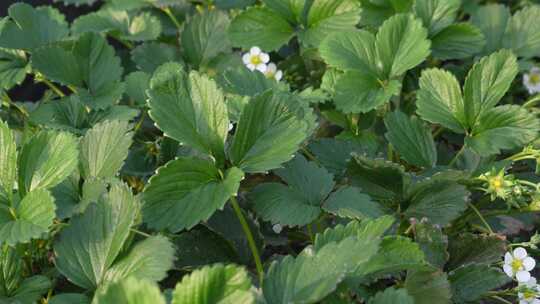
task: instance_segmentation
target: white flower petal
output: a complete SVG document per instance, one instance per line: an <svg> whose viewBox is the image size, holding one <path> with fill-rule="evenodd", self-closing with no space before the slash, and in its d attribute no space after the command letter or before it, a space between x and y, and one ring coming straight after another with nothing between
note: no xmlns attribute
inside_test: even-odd
<svg viewBox="0 0 540 304"><path fill-rule="evenodd" d="M513 277L514 273L512 267L509 265L505 264L504 266L503 264L503 270L509 277Z"/></svg>
<svg viewBox="0 0 540 304"><path fill-rule="evenodd" d="M234 126L233 123L229 123L228 127L228 131L231 131L232 130Z"/></svg>
<svg viewBox="0 0 540 304"><path fill-rule="evenodd" d="M267 66L267 70L265 71L270 72L276 72L277 68L276 64L272 63L269 63Z"/></svg>
<svg viewBox="0 0 540 304"><path fill-rule="evenodd" d="M242 57L242 60L244 64L248 64L250 63L251 55L249 53L245 53Z"/></svg>
<svg viewBox="0 0 540 304"><path fill-rule="evenodd" d="M267 63L269 62L270 58L268 54L266 53L262 53L259 55L262 62Z"/></svg>
<svg viewBox="0 0 540 304"><path fill-rule="evenodd" d="M518 271L516 274L516 278L518 282L527 282L531 277L530 273L527 271Z"/></svg>
<svg viewBox="0 0 540 304"><path fill-rule="evenodd" d="M250 63L246 65L248 69L251 69L249 70L254 71L256 67L254 64Z"/></svg>
<svg viewBox="0 0 540 304"><path fill-rule="evenodd" d="M275 73L275 77L276 81L280 81L283 75L283 72L280 70L279 70Z"/></svg>
<svg viewBox="0 0 540 304"><path fill-rule="evenodd" d="M530 71L530 73L536 74L540 74L540 68L538 67L532 67Z"/></svg>
<svg viewBox="0 0 540 304"><path fill-rule="evenodd" d="M529 304L529 302L525 300L521 300L520 299L519 304Z"/></svg>
<svg viewBox="0 0 540 304"><path fill-rule="evenodd" d="M518 247L513 250L513 254L514 258L520 259L524 259L527 255L527 251L522 247Z"/></svg>
<svg viewBox="0 0 540 304"><path fill-rule="evenodd" d="M256 66L256 69L261 72L264 73L266 72L267 68L268 67L264 64L260 64Z"/></svg>
<svg viewBox="0 0 540 304"><path fill-rule="evenodd" d="M504 257L504 263L509 264L511 264L513 260L513 255L512 257L511 253L507 252L506 253Z"/></svg>
<svg viewBox="0 0 540 304"><path fill-rule="evenodd" d="M526 271L531 271L535 266L535 260L531 257L526 257L523 261L523 265Z"/></svg>
<svg viewBox="0 0 540 304"><path fill-rule="evenodd" d="M534 304L540 304L540 299L534 299L531 303L529 300L529 303Z"/></svg>
<svg viewBox="0 0 540 304"><path fill-rule="evenodd" d="M258 47L255 46L250 49L250 54L253 55L259 55L261 53L261 49Z"/></svg>

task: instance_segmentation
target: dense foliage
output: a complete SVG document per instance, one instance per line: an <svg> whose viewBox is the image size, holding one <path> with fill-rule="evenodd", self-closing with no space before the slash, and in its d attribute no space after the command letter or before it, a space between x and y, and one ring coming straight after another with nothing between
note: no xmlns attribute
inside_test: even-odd
<svg viewBox="0 0 540 304"><path fill-rule="evenodd" d="M61 0L46 7L15 2L0 24L0 303L99 304L313 303L426 304L463 303L540 303L540 288L535 279L540 203L540 125L538 106L540 99L540 5L537 1L429 0ZM68 22L59 9L65 5L94 6L97 10ZM17 100L17 91L44 87L36 100Z"/></svg>

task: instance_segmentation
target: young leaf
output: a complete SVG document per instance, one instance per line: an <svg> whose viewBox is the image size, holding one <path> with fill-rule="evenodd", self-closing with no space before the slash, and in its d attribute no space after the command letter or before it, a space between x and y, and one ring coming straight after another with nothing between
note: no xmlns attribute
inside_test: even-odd
<svg viewBox="0 0 540 304"><path fill-rule="evenodd" d="M32 51L39 47L58 41L62 40L68 36L69 32L68 25L61 14L57 10L50 7L45 7L35 8L23 2L11 5L8 10L10 18L0 29L0 47L11 49L22 49L26 51ZM62 19L57 18L53 15L61 16Z"/></svg>
<svg viewBox="0 0 540 304"><path fill-rule="evenodd" d="M150 108L149 115L166 135L177 140L181 143L192 147L215 158L218 164L222 164L224 160L224 145L228 132L229 119L223 94L214 81L207 77L194 71L190 73L185 72L180 64L174 63L167 63L159 68L152 77L148 94L150 98L148 104Z"/></svg>
<svg viewBox="0 0 540 304"><path fill-rule="evenodd" d="M113 177L121 167L126 159L133 135L127 122L115 121L107 121L103 123L97 124L87 132L81 141L81 174L85 179L92 178L105 178Z"/></svg>
<svg viewBox="0 0 540 304"><path fill-rule="evenodd" d="M146 42L134 48L131 52L131 59L135 64L138 68L144 72L151 74L160 66L168 62L182 62L181 57L176 47L172 46L168 44L155 42Z"/></svg>
<svg viewBox="0 0 540 304"><path fill-rule="evenodd" d="M413 6L414 13L417 17L422 20L423 24L429 31L429 35L433 36L454 23L461 5L461 0L416 0Z"/></svg>
<svg viewBox="0 0 540 304"><path fill-rule="evenodd" d="M19 191L25 192L29 192L35 189L42 188L46 189L51 188L59 184L73 172L77 168L79 153L77 139L71 134L62 132L42 131L30 139L22 148L19 158Z"/></svg>
<svg viewBox="0 0 540 304"><path fill-rule="evenodd" d="M420 167L430 168L435 166L437 162L437 153L434 140L430 130L419 120L415 117L410 118L405 114L399 111L395 111L386 115L384 122L388 131L386 137L390 143L394 146L404 160L413 165Z"/></svg>
<svg viewBox="0 0 540 304"><path fill-rule="evenodd" d="M362 193L361 189L357 187L343 187L330 195L324 204L323 209L328 212L336 215L342 217L356 219L377 218L385 214L383 207L378 203L374 201L366 194Z"/></svg>
<svg viewBox="0 0 540 304"><path fill-rule="evenodd" d="M13 86L21 84L24 80L28 72L30 72L30 66L26 55L24 51L18 50L14 50L4 49L0 48L0 89L8 90L12 88Z"/></svg>
<svg viewBox="0 0 540 304"><path fill-rule="evenodd" d="M44 189L37 189L26 194L23 199L12 207L1 205L0 210L0 243L13 246L19 243L24 243L36 238L49 231L49 228L52 224L55 217L55 211L56 207L54 203L54 199L48 191Z"/></svg>
<svg viewBox="0 0 540 304"><path fill-rule="evenodd" d="M235 167L229 169L222 178L219 171L211 161L184 157L171 161L159 169L156 175L151 178L143 194L144 201L143 214L144 221L152 228L158 230L167 229L172 232L176 232L186 229L190 229L201 221L208 219L216 210L221 209L230 197L236 194L243 175L242 171Z"/></svg>
<svg viewBox="0 0 540 304"><path fill-rule="evenodd" d="M6 202L11 200L17 175L17 148L14 134L6 123L0 120L0 202Z"/></svg>
<svg viewBox="0 0 540 304"><path fill-rule="evenodd" d="M166 302L158 286L150 281L138 278L130 277L120 281L114 282L105 286L97 291L91 304L105 304L112 303L135 304L165 304Z"/></svg>
<svg viewBox="0 0 540 304"><path fill-rule="evenodd" d="M245 269L234 265L228 265L216 264L212 266L207 266L193 272L189 275L184 276L181 282L177 284L174 290L172 298L172 304L194 304L221 303L225 304L242 303L250 304L255 303L255 299L254 295L251 291L251 282Z"/></svg>
<svg viewBox="0 0 540 304"><path fill-rule="evenodd" d="M312 114L311 110L302 106L297 99L288 94L266 92L251 99L242 112L232 144L229 150L229 156L233 164L248 173L263 172L276 168L293 157L299 146L311 133L311 126L308 120Z"/></svg>
<svg viewBox="0 0 540 304"><path fill-rule="evenodd" d="M483 33L476 27L469 23L456 23L458 24L453 24L444 29L432 38L432 56L440 60L461 59L467 58L479 53L483 48L486 42Z"/></svg>
<svg viewBox="0 0 540 304"><path fill-rule="evenodd" d="M388 288L383 292L379 292L367 303L372 304L392 304L396 303L405 304L415 304L414 299L409 295L405 289L397 289L393 288Z"/></svg>

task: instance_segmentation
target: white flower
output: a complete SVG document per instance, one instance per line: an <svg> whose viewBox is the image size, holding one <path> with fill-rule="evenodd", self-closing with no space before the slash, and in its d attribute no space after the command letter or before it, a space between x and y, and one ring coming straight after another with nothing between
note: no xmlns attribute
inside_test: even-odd
<svg viewBox="0 0 540 304"><path fill-rule="evenodd" d="M529 272L535 267L535 260L527 255L527 251L521 247L519 247L514 249L512 253L508 252L505 255L503 269L506 274L510 277L514 278L515 277L518 282L526 282L530 280L531 276Z"/></svg>
<svg viewBox="0 0 540 304"><path fill-rule="evenodd" d="M234 126L233 123L230 122L228 126L228 131L231 131L232 130Z"/></svg>
<svg viewBox="0 0 540 304"><path fill-rule="evenodd" d="M519 304L540 304L540 299L538 299L538 298L540 294L540 285L537 284L537 282L536 278L532 277L528 280L529 281L520 284L519 289L518 295L519 299Z"/></svg>
<svg viewBox="0 0 540 304"><path fill-rule="evenodd" d="M265 77L272 79L273 77L276 81L280 81L283 75L283 73L281 70L277 70L277 68L276 64L272 63L269 63L265 72L263 73L267 76Z"/></svg>
<svg viewBox="0 0 540 304"><path fill-rule="evenodd" d="M242 57L244 63L250 71L258 70L264 74L267 69L267 64L270 59L267 53L262 52L260 48L255 46L251 48L249 52L244 54Z"/></svg>
<svg viewBox="0 0 540 304"><path fill-rule="evenodd" d="M275 233L277 234L281 233L282 229L282 226L279 224L274 224L272 228Z"/></svg>
<svg viewBox="0 0 540 304"><path fill-rule="evenodd" d="M533 67L529 72L528 74L524 74L523 77L523 83L524 85L527 89L530 95L531 94L540 93L540 68L536 67Z"/></svg>

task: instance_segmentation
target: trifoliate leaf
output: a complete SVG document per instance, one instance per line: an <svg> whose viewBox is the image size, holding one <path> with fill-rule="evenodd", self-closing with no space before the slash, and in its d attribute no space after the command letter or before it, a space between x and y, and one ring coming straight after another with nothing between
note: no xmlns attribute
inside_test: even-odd
<svg viewBox="0 0 540 304"><path fill-rule="evenodd" d="M312 114L311 109L306 108L291 95L266 92L266 93L253 97L245 107L241 115L229 152L229 156L233 164L248 173L261 172L277 168L283 163L291 159L299 146L311 133L311 120Z"/></svg>
<svg viewBox="0 0 540 304"><path fill-rule="evenodd" d="M348 140L344 140L333 138L321 138L309 143L309 150L315 155L317 160L331 173L340 178L345 172L349 161L352 157L353 152L361 154L367 152L366 147L361 144L356 144L355 142Z"/></svg>
<svg viewBox="0 0 540 304"><path fill-rule="evenodd" d="M55 211L56 207L54 203L54 199L48 191L44 189L36 189L26 194L21 201L11 206L1 205L0 210L0 243L12 246L20 243L24 243L36 238L49 231L49 228L52 224L55 217Z"/></svg>
<svg viewBox="0 0 540 304"><path fill-rule="evenodd" d="M442 30L432 38L432 56L440 60L461 59L473 56L481 52L486 43L482 31L469 23L457 23L449 26Z"/></svg>
<svg viewBox="0 0 540 304"><path fill-rule="evenodd" d="M475 125L470 136L465 138L465 144L482 156L487 156L496 154L505 149L510 149L519 148L531 142L536 139L540 130L540 122L537 117L526 109L516 105L503 105L488 110L482 113Z"/></svg>
<svg viewBox="0 0 540 304"><path fill-rule="evenodd" d="M362 193L361 189L354 187L344 187L331 194L323 205L323 209L328 212L336 215L342 217L356 219L377 218L385 214L383 207L378 203L372 200L369 195Z"/></svg>
<svg viewBox="0 0 540 304"><path fill-rule="evenodd" d="M164 43L152 42L146 42L138 46L131 51L131 58L138 68L144 72L151 74L160 66L168 62L182 62L182 60L178 50L176 47Z"/></svg>
<svg viewBox="0 0 540 304"><path fill-rule="evenodd" d="M252 284L246 270L240 266L216 264L212 266L206 266L187 275L175 287L172 298L172 304L195 304L218 303L228 304L239 303L251 304L255 302L255 297L250 289Z"/></svg>
<svg viewBox="0 0 540 304"><path fill-rule="evenodd" d="M112 185L111 190L96 203L90 204L82 214L74 216L70 221L68 227L64 228L54 246L56 257L56 268L73 283L87 289L94 289L104 282L106 272L110 268L122 249L125 241L128 237L132 226L139 211L139 203L133 196L130 189L120 184Z"/></svg>
<svg viewBox="0 0 540 304"><path fill-rule="evenodd" d="M148 104L150 108L149 114L166 136L176 139L181 143L213 156L220 165L224 162L224 145L228 132L229 119L223 94L214 81L207 77L194 71L189 73L185 72L180 64L174 63L169 63L160 67L151 79Z"/></svg>
<svg viewBox="0 0 540 304"><path fill-rule="evenodd" d="M228 17L224 12L215 11L206 12L202 14L197 14L190 20L185 25L180 38L180 42L187 60L192 66L197 67L208 64L212 59L220 53L225 52L230 49L230 43L228 40L227 32L230 22Z"/></svg>
<svg viewBox="0 0 540 304"><path fill-rule="evenodd" d="M102 109L114 104L120 98L124 88L120 82L122 71L119 58L115 56L115 51L104 38L95 33L86 33L73 42L62 44L54 44L43 47L35 51L32 56L32 66L47 78L65 85L70 85L75 87L84 103L95 109Z"/></svg>
<svg viewBox="0 0 540 304"><path fill-rule="evenodd" d="M58 41L62 40L67 37L69 33L68 24L57 16L63 16L55 9L48 7L35 8L23 2L11 5L8 10L10 18L1 28L0 35L0 47L11 49L21 49L31 52L37 48ZM55 13L57 17L53 16Z"/></svg>
<svg viewBox="0 0 540 304"><path fill-rule="evenodd" d="M461 0L416 0L413 6L414 13L423 23L423 24L429 31L430 37L435 35L452 24L457 17L458 12L461 5Z"/></svg>
<svg viewBox="0 0 540 304"><path fill-rule="evenodd" d="M257 46L266 51L276 50L288 42L293 35L294 30L289 23L278 14L268 8L262 7L252 7L242 12L232 21L228 31L229 37L234 46L246 48Z"/></svg>
<svg viewBox="0 0 540 304"><path fill-rule="evenodd" d="M4 49L0 48L0 89L8 90L12 88L13 86L21 84L25 78L26 74L30 72L30 66L28 63L27 57L24 52L25 51L17 50Z"/></svg>
<svg viewBox="0 0 540 304"><path fill-rule="evenodd" d="M372 304L392 304L396 303L405 304L415 304L414 299L409 295L405 289L397 289L393 288L388 288L383 292L379 292L367 303Z"/></svg>
<svg viewBox="0 0 540 304"><path fill-rule="evenodd" d="M467 266L461 267L449 273L448 278L451 284L453 294L452 299L457 303L470 303L478 300L486 293L501 287L505 285L512 280L504 273L501 270L484 265L471 264Z"/></svg>
<svg viewBox="0 0 540 304"><path fill-rule="evenodd" d="M81 176L86 179L91 178L101 178L105 179L115 176L120 169L128 155L129 148L131 145L133 135L127 122L123 121L107 121L96 125L85 134L81 141L81 155L80 166Z"/></svg>
<svg viewBox="0 0 540 304"><path fill-rule="evenodd" d="M540 17L540 7L537 5L531 5L515 13L508 22L502 44L503 48L511 49L517 56L521 57L530 58L538 55L540 51L540 32L535 29L535 27Z"/></svg>
<svg viewBox="0 0 540 304"><path fill-rule="evenodd" d="M417 219L427 218L431 223L443 226L448 224L467 209L470 194L466 187L453 181L440 179L429 179L419 183L414 186L412 191L409 196L410 203L408 208L405 210L404 215L407 219L413 217Z"/></svg>
<svg viewBox="0 0 540 304"><path fill-rule="evenodd" d="M4 202L6 203L11 200L14 187L17 177L17 148L14 134L6 123L0 120L0 202Z"/></svg>
<svg viewBox="0 0 540 304"><path fill-rule="evenodd" d="M148 98L145 92L149 89L151 76L144 72L140 71L136 71L129 74L125 77L126 93L137 105L145 105Z"/></svg>
<svg viewBox="0 0 540 304"><path fill-rule="evenodd" d="M471 22L481 30L484 35L486 40L486 44L483 50L484 55L492 53L502 48L503 41L508 22L511 17L509 8L502 4L490 4L479 7L472 15Z"/></svg>
<svg viewBox="0 0 540 304"><path fill-rule="evenodd" d="M158 285L150 281L139 278L131 277L107 285L97 291L91 304L105 304L112 303L135 304L164 304L166 303L165 299L161 293Z"/></svg>
<svg viewBox="0 0 540 304"><path fill-rule="evenodd" d="M230 197L236 194L243 175L242 171L235 167L228 170L223 177L211 161L193 158L179 158L168 163L159 169L156 175L151 178L143 194L144 201L143 214L144 221L152 228L158 230L167 229L172 232L177 232L184 229L188 229L209 218L217 209L221 209Z"/></svg>
<svg viewBox="0 0 540 304"><path fill-rule="evenodd" d="M29 192L35 189L42 188L46 189L51 188L59 184L75 170L78 164L79 151L78 150L78 141L74 136L68 133L48 131L41 131L29 140L22 148L19 158L19 191L25 192Z"/></svg>
<svg viewBox="0 0 540 304"><path fill-rule="evenodd" d="M435 166L437 162L437 152L431 130L426 127L422 122L415 117L409 117L400 111L396 111L386 115L384 122L388 131L385 136L404 160L413 165L420 167L430 168Z"/></svg>
<svg viewBox="0 0 540 304"><path fill-rule="evenodd" d="M507 242L503 238L497 235L478 235L470 233L463 233L450 239L448 250L450 254L450 259L448 263L448 269L455 269L462 266L472 264L485 264L487 265L495 263L499 261L506 251Z"/></svg>
<svg viewBox="0 0 540 304"><path fill-rule="evenodd" d="M161 24L158 18L149 13L145 13L132 17L125 11L115 10L103 10L85 15L75 19L72 25L72 31L74 35L79 35L86 32L107 33L122 40L135 41L140 41L153 40L159 37L161 33Z"/></svg>
<svg viewBox="0 0 540 304"><path fill-rule="evenodd" d="M300 226L308 224L318 217L321 212L321 206L328 195L332 190L334 185L333 176L324 169L319 167L313 162L308 162L302 155L297 155L294 159L284 165L285 168L276 170L275 173L283 179L288 185L277 183L264 183L257 186L250 195L250 199L254 204L254 211L265 220L283 225L294 226Z"/></svg>
<svg viewBox="0 0 540 304"><path fill-rule="evenodd" d="M405 288L410 296L413 296L415 304L451 304L451 287L446 274L440 271L424 270L412 271L408 273L405 283Z"/></svg>

